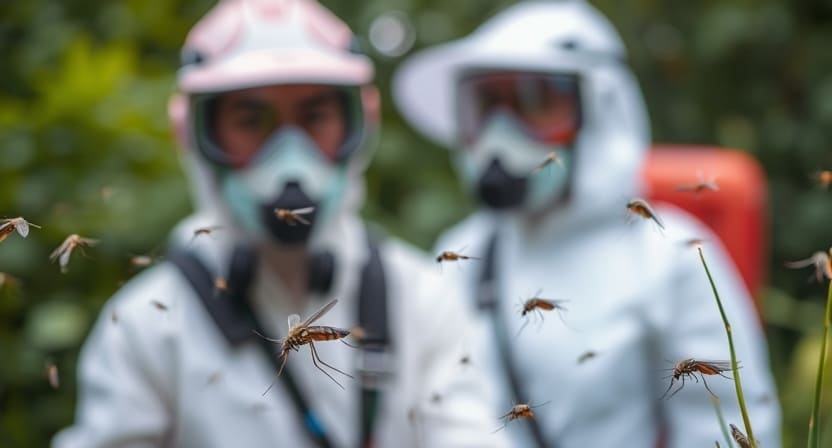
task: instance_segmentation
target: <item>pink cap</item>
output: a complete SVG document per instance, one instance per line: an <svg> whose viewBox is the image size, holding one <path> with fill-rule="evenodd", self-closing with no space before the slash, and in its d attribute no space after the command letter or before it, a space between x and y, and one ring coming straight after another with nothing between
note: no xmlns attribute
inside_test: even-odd
<svg viewBox="0 0 832 448"><path fill-rule="evenodd" d="M352 50L354 38L346 24L314 0L223 0L195 25L187 37L183 50L183 65L178 74L178 88L185 93L200 93L233 90L264 85L310 83L349 85L362 85L371 82L374 72L372 62L365 55Z"/></svg>

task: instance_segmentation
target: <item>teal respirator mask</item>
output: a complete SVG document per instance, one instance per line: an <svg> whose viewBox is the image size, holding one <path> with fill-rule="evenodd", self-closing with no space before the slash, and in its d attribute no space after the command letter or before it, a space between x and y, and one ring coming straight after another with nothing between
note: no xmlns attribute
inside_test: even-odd
<svg viewBox="0 0 832 448"><path fill-rule="evenodd" d="M223 147L221 138L216 137L217 121L218 95L197 97L192 102L194 114L197 147L214 171L219 192L223 200L243 229L258 238L272 240L285 245L305 244L316 230L324 225L339 210L347 185L348 160L359 148L364 127L359 88L340 88L329 88L331 97L316 101L330 102L328 116L332 119L332 110L341 115L335 118L342 135L336 152L328 154L323 151L310 134L314 135L315 128L304 123L283 123L265 114L277 115L271 112L254 112L253 122L265 123L262 141L255 151L241 155Z"/></svg>
<svg viewBox="0 0 832 448"><path fill-rule="evenodd" d="M580 125L580 106L577 77L572 75L519 72L503 72L483 71L461 77L458 94L460 135L464 149L458 154L457 163L464 180L484 204L495 209L521 209L538 211L550 205L567 194L574 158L573 147Z"/></svg>

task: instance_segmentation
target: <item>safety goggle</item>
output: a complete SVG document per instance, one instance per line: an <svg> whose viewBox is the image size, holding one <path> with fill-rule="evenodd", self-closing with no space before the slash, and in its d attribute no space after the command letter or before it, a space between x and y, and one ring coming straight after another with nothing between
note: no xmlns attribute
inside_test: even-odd
<svg viewBox="0 0 832 448"><path fill-rule="evenodd" d="M328 159L334 162L346 160L360 146L364 128L364 115L359 87L322 85L293 85L289 86L273 86L285 90L269 91L270 87L246 89L226 92L196 95L191 98L193 130L197 148L209 162L235 169L243 168L255 163L265 146L266 141L281 128L291 126L303 130Z"/></svg>
<svg viewBox="0 0 832 448"><path fill-rule="evenodd" d="M491 117L498 112L507 112L517 120L525 134L539 142L566 145L573 143L581 126L581 100L578 76L571 74L566 74L508 71L480 70L463 75L459 80L457 93L458 115L460 126L460 136L464 144L470 144L480 136Z"/></svg>

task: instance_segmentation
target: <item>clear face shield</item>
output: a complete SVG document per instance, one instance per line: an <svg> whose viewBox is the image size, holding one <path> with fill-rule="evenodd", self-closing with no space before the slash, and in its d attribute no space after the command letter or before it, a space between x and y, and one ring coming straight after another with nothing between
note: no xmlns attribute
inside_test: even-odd
<svg viewBox="0 0 832 448"><path fill-rule="evenodd" d="M244 229L262 238L271 238L285 244L299 244L308 241L316 222L323 220L336 209L346 187L346 162L361 146L365 127L360 88L328 85L276 85L192 96L193 128L197 151L214 167L223 199Z"/></svg>
<svg viewBox="0 0 832 448"><path fill-rule="evenodd" d="M457 94L459 137L464 150L460 156L463 174L470 183L475 185L480 197L486 205L499 209L520 207L539 209L566 195L574 145L581 127L582 118L580 89L578 76L570 74L496 70L479 70L466 73L459 79Z"/></svg>
<svg viewBox="0 0 832 448"><path fill-rule="evenodd" d="M194 114L194 130L198 148L205 159L216 165L232 169L244 169L258 162L267 148L266 141L280 130L287 127L294 127L304 132L329 161L338 162L345 160L359 147L364 127L360 88L324 85L277 85L217 93L196 95L192 99L192 110Z"/></svg>

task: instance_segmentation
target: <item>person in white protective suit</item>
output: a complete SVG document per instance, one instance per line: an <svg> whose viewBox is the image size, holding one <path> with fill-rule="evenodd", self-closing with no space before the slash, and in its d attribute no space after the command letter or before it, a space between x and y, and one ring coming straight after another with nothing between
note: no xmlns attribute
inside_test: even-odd
<svg viewBox="0 0 832 448"><path fill-rule="evenodd" d="M378 121L379 98L373 83L373 66L346 25L314 0L223 0L196 24L186 39L170 113L195 191L198 212L178 225L171 238L175 248L165 260L132 280L107 303L83 348L79 364L79 398L75 424L57 434L52 445L57 448L180 446L185 447L505 447L504 433L491 434L499 422L493 413L496 388L482 371L461 365L467 350L477 349L473 321L462 300L462 289L440 274L427 256L396 240L370 236L358 215L371 137ZM277 378L279 346L253 333L276 339L288 334L287 317L296 313L304 320L335 298L339 301L313 324L356 330L344 341L315 341L318 362L307 345L290 352L283 373Z"/></svg>
<svg viewBox="0 0 832 448"><path fill-rule="evenodd" d="M452 147L460 177L485 206L440 237L436 252L465 248L464 255L476 257L463 267L471 298L493 330L493 345L499 349L488 363L504 375L501 404L506 411L514 403L534 404L535 419L509 423L506 428L516 445L567 448L604 447L701 447L724 441L710 395L700 378L678 381L664 397L674 365L684 359L731 360L725 330L697 250L681 243L691 237L706 241L703 249L731 322L750 419L760 446L780 447L780 413L763 334L750 296L717 238L704 225L680 210L666 205L655 209L666 230L651 221L626 215L628 201L644 194L639 172L649 145L648 118L637 83L625 61L625 48L613 27L595 8L583 1L534 1L517 4L490 19L469 36L416 53L399 67L394 80L394 97L401 112L417 130L441 145ZM715 375L704 378L718 398L727 422L744 428L732 380ZM520 301L535 296L559 300L564 309L521 314Z"/></svg>

